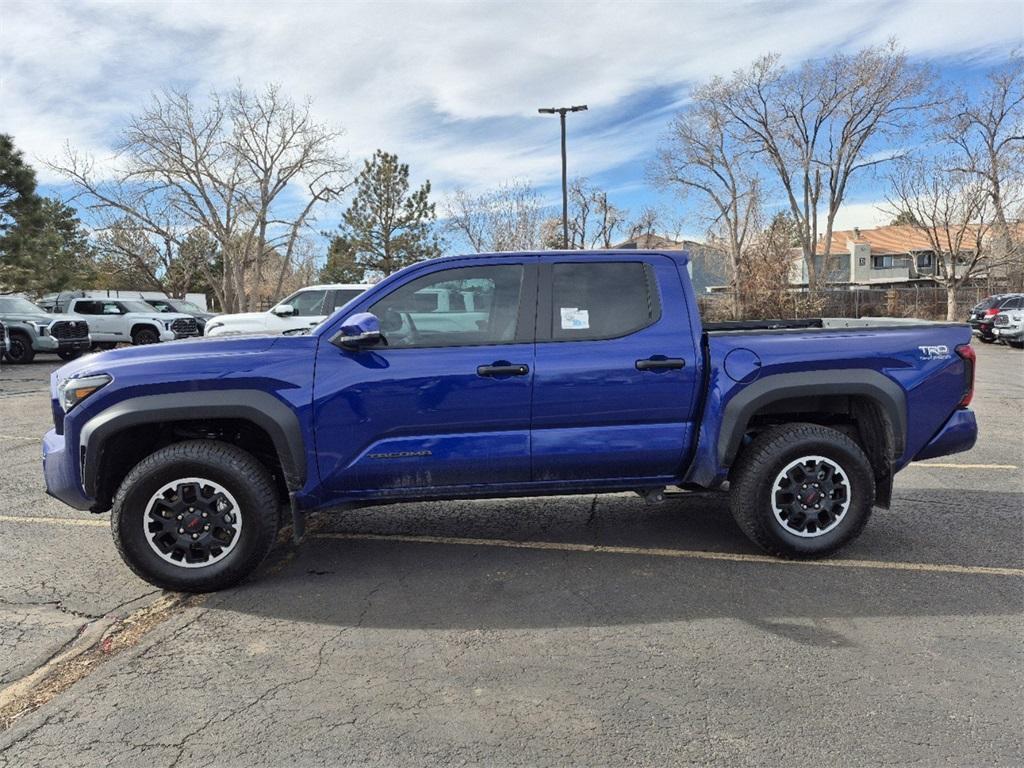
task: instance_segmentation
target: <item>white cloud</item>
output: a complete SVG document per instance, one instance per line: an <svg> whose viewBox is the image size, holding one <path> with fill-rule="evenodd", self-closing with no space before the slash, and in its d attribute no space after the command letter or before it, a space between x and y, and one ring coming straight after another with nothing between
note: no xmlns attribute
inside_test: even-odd
<svg viewBox="0 0 1024 768"><path fill-rule="evenodd" d="M893 218L893 214L889 209L888 203L884 200L879 201L843 204L837 212L834 224L834 230L868 229L876 227L888 225ZM824 218L820 218L823 225Z"/></svg>
<svg viewBox="0 0 1024 768"><path fill-rule="evenodd" d="M255 88L269 81L280 82L292 95L311 95L318 118L346 129L344 142L355 160L382 146L412 163L416 177L430 177L441 191L457 185L488 186L510 177L528 177L541 184L555 181L558 174L556 121L536 116L537 106L588 102L591 112L571 117L574 171L592 176L622 163L642 162L667 116L657 109L682 97L686 84L742 65L759 53L775 50L794 61L840 48L855 48L896 35L912 54L932 56L1001 56L1021 40L1024 6L1018 3L827 3L774 4L578 3L145 3L141 4L5 2L0 31L0 130L9 131L31 157L54 157L64 142L103 154L126 118L152 91L174 84L202 91L229 87L236 79ZM622 122L626 108L637 122ZM642 97L658 92L657 105Z"/></svg>

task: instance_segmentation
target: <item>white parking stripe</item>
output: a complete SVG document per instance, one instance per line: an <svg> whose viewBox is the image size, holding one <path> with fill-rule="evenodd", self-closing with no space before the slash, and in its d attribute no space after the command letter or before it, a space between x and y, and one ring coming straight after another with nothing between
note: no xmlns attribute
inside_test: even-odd
<svg viewBox="0 0 1024 768"><path fill-rule="evenodd" d="M354 533L325 533L310 534L310 538L361 541L371 541L492 547L604 554L622 554L626 555L800 566L840 568L853 568L967 575L1024 577L1024 568L989 566L972 566L936 563L914 563L887 561L846 559L788 560L765 555L649 547L634 547L587 544L568 542L528 541L500 539L448 537L421 535ZM0 522L56 524L60 525L108 527L107 519L0 515Z"/></svg>
<svg viewBox="0 0 1024 768"><path fill-rule="evenodd" d="M913 463L908 466L913 467L951 468L966 469L984 469L1007 470L1016 470L1020 468L1016 465L1002 464L972 464L950 463L930 463Z"/></svg>
<svg viewBox="0 0 1024 768"><path fill-rule="evenodd" d="M644 556L757 563L778 565L891 570L936 573L1024 577L1024 568L925 563L913 563L867 560L824 559L820 560L787 560L765 555L642 547L595 545L567 542L521 541L516 540L446 537L421 535L344 533L316 533L312 538L350 540L391 541L415 543L499 547L520 549L564 551L590 553L635 555Z"/></svg>
<svg viewBox="0 0 1024 768"><path fill-rule="evenodd" d="M0 515L0 522L41 523L76 526L96 526L109 527L109 521L106 519L98 519L93 517L71 518L65 518L34 516L4 515Z"/></svg>

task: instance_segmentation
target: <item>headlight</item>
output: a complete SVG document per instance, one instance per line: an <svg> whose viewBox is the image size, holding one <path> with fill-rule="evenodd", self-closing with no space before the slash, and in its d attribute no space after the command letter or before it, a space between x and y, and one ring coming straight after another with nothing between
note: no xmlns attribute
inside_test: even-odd
<svg viewBox="0 0 1024 768"><path fill-rule="evenodd" d="M163 321L163 324L166 330L171 330L173 322L174 321Z"/></svg>
<svg viewBox="0 0 1024 768"><path fill-rule="evenodd" d="M37 332L40 336L48 335L49 331L49 323L41 323L33 322L33 324L36 328Z"/></svg>
<svg viewBox="0 0 1024 768"><path fill-rule="evenodd" d="M223 326L224 322L212 321L207 323L205 327L205 331L210 331Z"/></svg>
<svg viewBox="0 0 1024 768"><path fill-rule="evenodd" d="M63 411L67 413L80 402L112 381L112 377L105 374L77 378L73 377L65 380L58 385L58 399Z"/></svg>

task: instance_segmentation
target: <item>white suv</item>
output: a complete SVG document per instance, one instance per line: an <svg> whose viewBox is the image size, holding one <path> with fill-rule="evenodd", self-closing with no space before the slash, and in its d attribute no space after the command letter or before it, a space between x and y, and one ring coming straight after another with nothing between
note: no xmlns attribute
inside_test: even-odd
<svg viewBox="0 0 1024 768"><path fill-rule="evenodd" d="M307 329L317 325L334 312L372 286L357 284L332 284L311 286L301 289L283 300L267 311L219 315L209 320L205 328L205 336L212 337L241 334L268 334L275 335Z"/></svg>
<svg viewBox="0 0 1024 768"><path fill-rule="evenodd" d="M111 347L118 343L148 344L198 336L200 333L195 318L185 314L160 312L142 300L81 298L74 298L69 301L65 314L81 316L87 320L90 334L94 347Z"/></svg>

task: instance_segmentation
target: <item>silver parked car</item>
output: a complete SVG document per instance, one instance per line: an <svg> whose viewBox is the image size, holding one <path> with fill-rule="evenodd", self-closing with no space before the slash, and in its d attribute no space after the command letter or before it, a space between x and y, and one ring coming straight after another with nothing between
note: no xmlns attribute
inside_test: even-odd
<svg viewBox="0 0 1024 768"><path fill-rule="evenodd" d="M13 363L30 363L37 353L54 353L64 360L71 360L90 349L91 341L88 322L82 318L63 314L50 314L22 296L8 295L0 297L0 319L6 327L8 339L4 353L6 359Z"/></svg>

